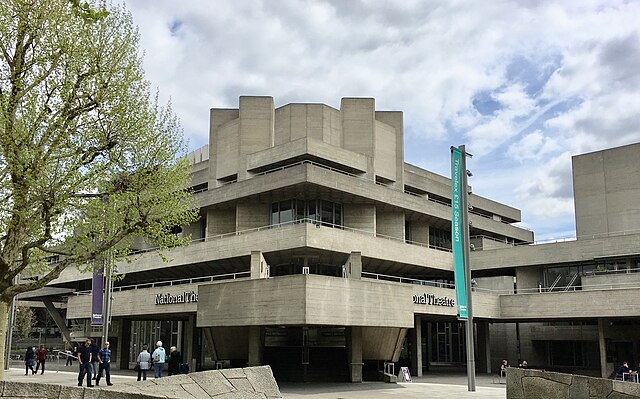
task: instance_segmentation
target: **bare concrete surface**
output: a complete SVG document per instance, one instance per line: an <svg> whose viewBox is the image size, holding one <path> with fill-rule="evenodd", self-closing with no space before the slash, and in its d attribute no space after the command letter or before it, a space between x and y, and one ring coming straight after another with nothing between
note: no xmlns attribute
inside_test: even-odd
<svg viewBox="0 0 640 399"><path fill-rule="evenodd" d="M475 398L483 398L502 399L506 398L506 384L492 384L492 375L478 375L476 392L467 392L467 377L462 373L438 373L420 377L414 377L412 383L387 384L380 382L366 382L358 384L342 383L283 383L279 384L281 395L286 399L358 399L381 398L405 398L409 399L426 398L434 399ZM72 386L77 386L77 368L75 364L68 368L62 367L60 371L56 370L47 370L44 375L24 375L24 368L12 368L5 372L5 381L34 382ZM133 371L113 370L112 377L113 388L124 385L137 384L141 387L146 384L136 382L136 377Z"/></svg>

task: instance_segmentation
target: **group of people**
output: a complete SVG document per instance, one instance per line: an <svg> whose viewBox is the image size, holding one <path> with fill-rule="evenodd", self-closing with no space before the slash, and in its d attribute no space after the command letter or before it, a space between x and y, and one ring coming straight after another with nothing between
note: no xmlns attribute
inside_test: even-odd
<svg viewBox="0 0 640 399"><path fill-rule="evenodd" d="M93 339L86 339L83 345L77 350L76 356L79 364L78 386L82 386L86 375L87 387L93 387L92 380L95 380L95 386L99 386L100 381L104 372L106 378L106 382L108 386L114 385L111 383L110 366L111 356L110 343L105 341L102 349L98 350L96 343Z"/></svg>
<svg viewBox="0 0 640 399"><path fill-rule="evenodd" d="M104 374L108 386L112 386L110 368L111 357L110 342L105 342L100 350L93 339L89 338L78 348L74 348L73 353L66 350L67 360L66 365L72 365L72 358L77 359L79 363L78 386L82 386L85 378L87 387L99 386ZM138 355L136 369L138 373L137 381L146 380L148 371L153 367L155 378L162 378L164 366L168 361L168 376L180 374L183 363L182 356L175 346L171 347L167 357L162 341L157 341L155 350L149 354L148 345L143 345L142 350ZM34 347L27 348L25 356L26 376L30 371L35 375L41 367L43 375L48 354L44 345L40 345L40 349L36 351Z"/></svg>
<svg viewBox="0 0 640 399"><path fill-rule="evenodd" d="M47 350L42 343L36 352L35 347L31 347L27 348L25 355L25 375L28 375L30 370L34 376L41 367L41 374L44 374L46 361L48 354ZM34 369L33 365L36 365L36 368Z"/></svg>
<svg viewBox="0 0 640 399"><path fill-rule="evenodd" d="M143 345L142 350L137 358L137 369L138 373L137 380L146 380L147 371L153 364L154 372L154 378L162 378L162 374L164 366L167 361L167 355L163 345L162 341L156 341L156 348L150 355L147 344ZM183 360L182 356L175 346L171 346L168 358L168 376L180 374Z"/></svg>

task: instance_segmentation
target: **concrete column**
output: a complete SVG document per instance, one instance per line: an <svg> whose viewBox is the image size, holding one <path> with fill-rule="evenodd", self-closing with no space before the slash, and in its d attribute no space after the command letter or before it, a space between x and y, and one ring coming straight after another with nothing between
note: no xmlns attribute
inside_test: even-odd
<svg viewBox="0 0 640 399"><path fill-rule="evenodd" d="M418 376L423 376L422 369L422 327L421 323L422 319L418 314L414 318L414 327L410 335L412 352L411 353L411 371L413 375Z"/></svg>
<svg viewBox="0 0 640 399"><path fill-rule="evenodd" d="M55 307L52 301L47 299L43 299L43 302L46 308L63 335L64 339L72 346L72 341L70 332L66 324L65 320Z"/></svg>
<svg viewBox="0 0 640 399"><path fill-rule="evenodd" d="M491 373L491 367L492 365L490 339L489 323L485 321L481 321L476 323L477 329L477 338L478 346L477 344L478 360L477 364L479 372Z"/></svg>
<svg viewBox="0 0 640 399"><path fill-rule="evenodd" d="M259 326L249 326L248 353L248 367L262 365L263 361L263 350L264 346L263 341L263 327Z"/></svg>
<svg viewBox="0 0 640 399"><path fill-rule="evenodd" d="M264 257L260 251L252 251L251 254L250 268L251 272L251 279L261 279L269 277L268 266L266 261Z"/></svg>
<svg viewBox="0 0 640 399"><path fill-rule="evenodd" d="M606 354L605 331L606 327L605 323L608 323L608 319L598 318L598 328L599 348L600 356L601 378L608 378L608 373L606 359Z"/></svg>
<svg viewBox="0 0 640 399"><path fill-rule="evenodd" d="M375 156L374 142L375 128L375 100L372 98L342 98L341 103L342 131L343 133L342 139L344 148L367 156L367 166L366 177L373 180L375 176L374 162Z"/></svg>
<svg viewBox="0 0 640 399"><path fill-rule="evenodd" d="M184 324L183 332L184 336L184 346L182 350L183 358L185 363L189 364L190 371L195 371L196 364L195 347L197 346L193 345L197 342L196 331L196 315L189 315L188 320L183 322Z"/></svg>
<svg viewBox="0 0 640 399"><path fill-rule="evenodd" d="M247 155L269 148L274 147L275 127L275 112L274 101L272 97L260 96L241 96L239 100L239 117L240 121L239 130L239 137L238 180L243 180L251 176L247 171Z"/></svg>
<svg viewBox="0 0 640 399"><path fill-rule="evenodd" d="M348 363L349 368L350 382L362 382L362 370L363 366L362 353L362 327L353 326L351 327L347 327L346 331Z"/></svg>
<svg viewBox="0 0 640 399"><path fill-rule="evenodd" d="M131 341L131 335L132 323L131 319L120 319L120 333L118 338L119 354L119 368L122 370L127 370L129 367L130 358L129 357L129 352Z"/></svg>
<svg viewBox="0 0 640 399"><path fill-rule="evenodd" d="M344 265L345 269L345 277L352 279L361 279L362 271L362 261L360 252L351 252L351 253Z"/></svg>

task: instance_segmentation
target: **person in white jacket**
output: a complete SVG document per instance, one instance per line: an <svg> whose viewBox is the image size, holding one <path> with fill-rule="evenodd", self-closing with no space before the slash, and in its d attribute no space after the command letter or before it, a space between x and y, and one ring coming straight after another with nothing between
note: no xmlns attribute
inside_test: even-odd
<svg viewBox="0 0 640 399"><path fill-rule="evenodd" d="M152 354L152 358L154 366L154 376L157 380L157 378L162 378L162 373L166 358L166 354L164 349L162 345L163 345L162 341L157 341L156 348Z"/></svg>
<svg viewBox="0 0 640 399"><path fill-rule="evenodd" d="M148 351L148 347L147 344L144 344L140 353L137 358L138 372L137 381L140 381L142 376L145 381L147 376L147 371L150 367L151 356Z"/></svg>

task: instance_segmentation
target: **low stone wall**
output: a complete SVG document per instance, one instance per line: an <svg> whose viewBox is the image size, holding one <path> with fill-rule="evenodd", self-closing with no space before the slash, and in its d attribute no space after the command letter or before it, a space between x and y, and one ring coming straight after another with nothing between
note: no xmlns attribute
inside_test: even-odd
<svg viewBox="0 0 640 399"><path fill-rule="evenodd" d="M120 383L111 387L97 387L91 388L7 381L0 381L0 397L15 399L20 398L43 399L135 399L159 398L182 399L204 399L208 398L225 399L269 399L282 398L281 394L269 366L260 366L241 369L227 369L192 373L138 382Z"/></svg>
<svg viewBox="0 0 640 399"><path fill-rule="evenodd" d="M623 399L640 398L640 383L617 381L607 379L590 377L529 369L507 368L507 399L583 399L598 399L602 398L617 399Z"/></svg>

